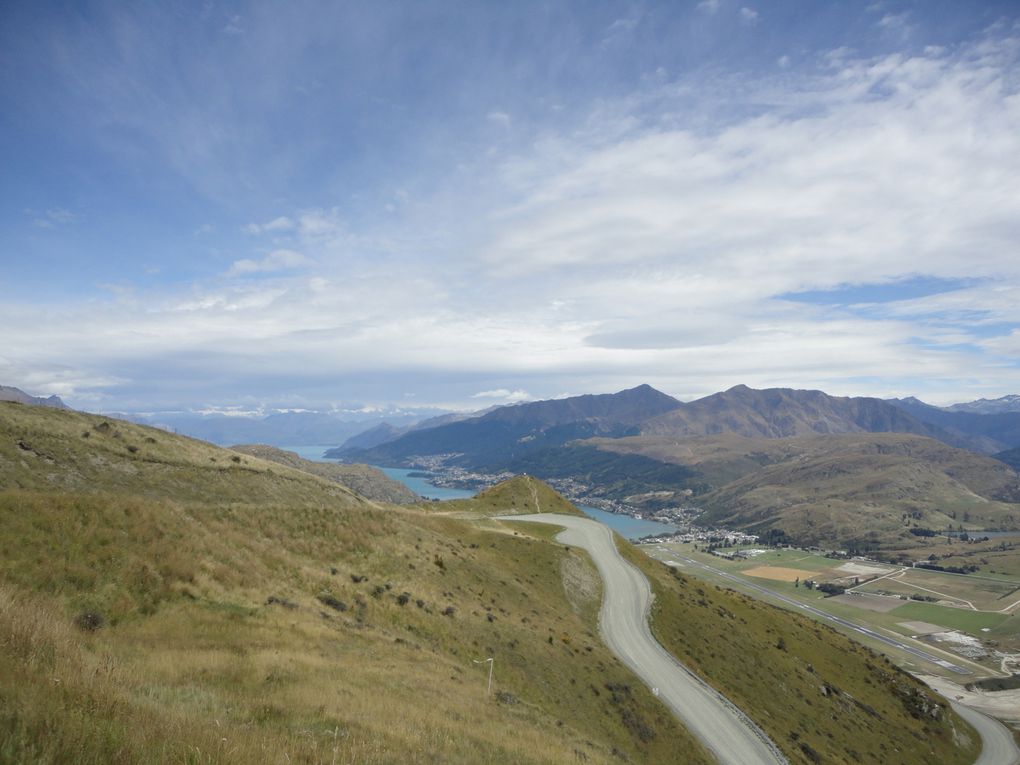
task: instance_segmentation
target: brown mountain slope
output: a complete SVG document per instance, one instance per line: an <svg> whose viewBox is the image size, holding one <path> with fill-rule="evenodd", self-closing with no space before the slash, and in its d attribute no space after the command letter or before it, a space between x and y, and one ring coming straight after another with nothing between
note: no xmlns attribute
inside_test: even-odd
<svg viewBox="0 0 1020 765"><path fill-rule="evenodd" d="M784 389L755 390L739 384L730 389L687 404L645 421L641 426L641 434L679 437L731 433L751 438L784 438L807 435L860 432L899 432L940 437L949 437L933 426L922 423L900 409L878 399L858 397L852 398L831 396L821 391Z"/></svg>
<svg viewBox="0 0 1020 765"><path fill-rule="evenodd" d="M784 439L750 439L730 434L682 439L653 436L588 441L603 450L636 454L697 469L716 489L695 499L707 511L702 521L760 532L778 528L802 543L840 545L869 538L875 544L918 542L908 529L912 526L941 529L962 524L968 528L1017 528L1020 520L1020 476L1001 462L946 445L933 439L894 433L861 433Z"/></svg>

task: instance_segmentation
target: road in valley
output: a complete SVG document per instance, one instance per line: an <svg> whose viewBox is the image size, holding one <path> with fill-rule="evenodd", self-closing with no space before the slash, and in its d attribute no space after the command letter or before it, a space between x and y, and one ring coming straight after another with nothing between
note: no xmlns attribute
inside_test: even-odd
<svg viewBox="0 0 1020 765"><path fill-rule="evenodd" d="M739 765L774 765L788 762L771 741L743 712L682 665L657 642L650 632L648 618L651 602L651 591L647 578L619 554L608 527L591 519L557 514L505 516L504 520L540 522L565 527L556 540L586 550L592 557L604 582L603 601L600 614L600 630L604 641L622 662L647 683L720 763Z"/></svg>

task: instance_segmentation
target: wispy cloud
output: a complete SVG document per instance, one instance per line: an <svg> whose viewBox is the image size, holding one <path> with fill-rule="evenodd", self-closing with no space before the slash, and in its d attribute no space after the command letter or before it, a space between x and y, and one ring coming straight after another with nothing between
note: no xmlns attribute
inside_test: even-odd
<svg viewBox="0 0 1020 765"><path fill-rule="evenodd" d="M279 249L271 252L259 260L243 259L235 261L230 268L229 275L236 276L257 273L271 273L299 268L310 265L311 261L303 255L295 251L286 249Z"/></svg>
<svg viewBox="0 0 1020 765"><path fill-rule="evenodd" d="M532 400L532 396L526 391L522 389L511 390L506 388L482 391L471 395L472 399L493 399L505 401L509 403L517 403Z"/></svg>
<svg viewBox="0 0 1020 765"><path fill-rule="evenodd" d="M78 215L68 210L57 207L40 212L27 209L26 213L33 216L32 221L33 226L40 228L52 228L76 222L80 219Z"/></svg>
<svg viewBox="0 0 1020 765"><path fill-rule="evenodd" d="M296 224L288 217L284 216L280 216L264 223L249 223L243 229L248 233L254 235L260 235L266 233L289 231L294 229Z"/></svg>

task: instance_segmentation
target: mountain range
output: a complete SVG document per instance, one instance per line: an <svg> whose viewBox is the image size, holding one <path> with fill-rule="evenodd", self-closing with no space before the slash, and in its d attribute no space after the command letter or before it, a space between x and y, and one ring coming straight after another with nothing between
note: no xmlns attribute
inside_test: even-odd
<svg viewBox="0 0 1020 765"><path fill-rule="evenodd" d="M706 510L704 520L759 532L778 530L804 543L869 547L917 543L909 527L942 528L962 522L975 529L1015 528L1020 520L1020 478L1008 461L991 459L989 454L1020 445L1019 413L986 414L943 410L917 402L831 396L821 391L785 389L755 390L743 385L685 404L644 384L618 393L519 404L451 423L423 424L368 447L346 446L330 453L339 458L392 466L439 464L483 473L526 472L547 479L570 479L585 485L589 496L622 501L652 510L690 501Z"/></svg>

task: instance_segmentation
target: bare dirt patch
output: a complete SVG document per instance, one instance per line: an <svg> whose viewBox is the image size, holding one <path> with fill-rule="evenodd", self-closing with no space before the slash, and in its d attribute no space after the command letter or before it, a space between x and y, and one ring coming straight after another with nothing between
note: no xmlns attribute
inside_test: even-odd
<svg viewBox="0 0 1020 765"><path fill-rule="evenodd" d="M579 556L568 556L561 562L561 572L564 590L574 612L581 614L585 607L590 606L598 600L601 593L601 581L597 572L589 562Z"/></svg>
<svg viewBox="0 0 1020 765"><path fill-rule="evenodd" d="M904 601L898 598L855 593L835 596L830 599L831 601L875 612L886 613L904 605Z"/></svg>
<svg viewBox="0 0 1020 765"><path fill-rule="evenodd" d="M901 622L897 625L907 628L913 635L926 635L948 631L947 628L937 625L921 621L913 621L911 622Z"/></svg>
<svg viewBox="0 0 1020 765"><path fill-rule="evenodd" d="M743 570L741 573L747 575L777 581L792 582L798 579L809 579L818 575L818 572L774 566L759 566L757 567Z"/></svg>
<svg viewBox="0 0 1020 765"><path fill-rule="evenodd" d="M886 574L893 570L892 568L869 565L853 562L847 562L838 567L835 571L855 576L876 576Z"/></svg>

